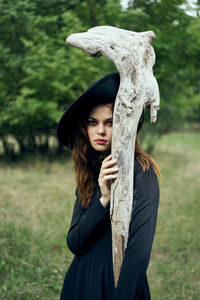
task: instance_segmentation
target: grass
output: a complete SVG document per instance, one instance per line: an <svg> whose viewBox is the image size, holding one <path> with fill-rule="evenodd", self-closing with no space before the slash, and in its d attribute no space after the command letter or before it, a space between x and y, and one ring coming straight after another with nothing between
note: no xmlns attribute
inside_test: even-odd
<svg viewBox="0 0 200 300"><path fill-rule="evenodd" d="M70 222L71 214L73 207L73 196L74 184L72 172L72 162L68 161L53 162L43 161L35 159L33 162L7 165L3 164L0 169L1 189L0 212L1 210L0 243L0 299L4 300L17 299L21 300L34 299L58 299L59 294L64 274L72 256L66 249L66 245L65 241L67 228Z"/></svg>
<svg viewBox="0 0 200 300"><path fill-rule="evenodd" d="M200 226L199 209L199 203L200 187L199 183L200 169L200 162L199 158L200 152L200 138L199 134L186 133L184 134L171 134L164 137L158 144L156 148L156 156L160 167L164 177L160 184L161 190L161 195L157 229L149 272L152 294L152 299L173 300L171 299L181 300L185 299L190 300L196 300L200 299L200 283L199 279L200 273L200 247L199 230Z"/></svg>
<svg viewBox="0 0 200 300"><path fill-rule="evenodd" d="M64 276L73 256L66 247L65 239L73 208L75 183L73 173L73 165L70 159L50 161L36 157L31 160L20 161L13 163L0 162L0 178L1 182L0 201L0 300L25 300L29 299L54 300L58 299ZM154 155L160 167L163 177L160 183L161 193L158 221L150 265L148 270L149 280L151 288L152 300L200 300L200 242L199 233L200 223L198 202L200 191L199 179L200 173L200 135L193 133L174 133L163 137L157 145Z"/></svg>

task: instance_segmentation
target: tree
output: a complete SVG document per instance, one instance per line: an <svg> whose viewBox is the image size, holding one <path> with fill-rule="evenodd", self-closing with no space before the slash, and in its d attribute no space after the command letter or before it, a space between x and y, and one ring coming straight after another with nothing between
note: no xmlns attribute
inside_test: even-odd
<svg viewBox="0 0 200 300"><path fill-rule="evenodd" d="M18 141L21 151L32 150L38 147L39 140L44 140L46 149L48 148L48 136L56 134L57 122L64 111L84 90L89 84L105 74L116 70L114 64L102 57L95 60L84 55L81 51L67 47L65 43L66 37L71 33L85 31L96 25L109 25L135 31L153 30L157 37L153 44L157 57L154 72L159 84L161 95L161 106L155 130L153 126L146 126L143 133L147 132L153 142L152 137L182 127L185 122L191 123L195 122L199 123L197 115L199 105L197 100L200 94L199 79L199 48L200 44L199 25L199 16L195 17L188 16L181 5L186 1L176 0L141 0L129 1L128 9L121 8L119 0L51 0L47 2L40 0L33 1L29 0L0 0L0 48L1 52L0 85L0 136L4 143L5 148L9 148L9 136L11 135ZM148 141L149 149L152 145ZM42 135L47 137L42 139Z"/></svg>

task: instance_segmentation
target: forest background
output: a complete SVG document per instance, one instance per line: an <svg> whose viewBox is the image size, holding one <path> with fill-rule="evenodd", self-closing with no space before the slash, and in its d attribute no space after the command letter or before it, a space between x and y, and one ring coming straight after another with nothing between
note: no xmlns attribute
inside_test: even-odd
<svg viewBox="0 0 200 300"><path fill-rule="evenodd" d="M157 39L152 44L156 53L156 61L154 73L160 87L161 103L157 124L153 125L149 124L149 112L147 108L143 129L140 134L140 140L145 150L152 153L161 170L163 178L160 182L160 202L157 229L148 274L153 300L200 300L200 245L199 232L200 220L199 216L200 136L200 1L166 0L146 0L124 1L122 6L119 0L0 0L0 188L0 300L54 300L59 298L64 276L73 256L67 248L65 241L67 230L70 224L74 201L75 181L73 175L73 165L70 154L56 140L56 129L59 119L68 106L86 89L89 84L105 74L116 70L112 62L103 57L93 58L78 49L66 46L65 39L69 34L84 31L96 25L110 25L134 31L154 30Z"/></svg>
<svg viewBox="0 0 200 300"><path fill-rule="evenodd" d="M18 152L48 151L52 143L52 139L56 134L56 127L59 119L68 106L86 89L89 84L105 74L116 70L112 62L103 57L95 58L90 57L80 50L66 46L65 39L70 33L85 31L94 26L101 25L110 25L134 31L154 30L157 39L152 43L156 53L156 63L154 69L154 73L160 87L161 101L159 120L155 126L147 126L145 132L146 138L148 135L148 151L154 146L159 136L174 130L188 128L192 130L199 130L200 116L200 61L199 57L200 41L200 20L199 11L200 1L196 2L193 16L187 14L188 6L187 1L177 0L167 1L138 0L130 1L127 9L120 5L120 1L112 0L87 1L77 0L53 0L45 1L37 0L33 1L27 0L0 0L0 49L1 53L0 86L0 138L2 151L11 156ZM62 148L53 140L53 144L59 152ZM149 115L145 118L149 123Z"/></svg>

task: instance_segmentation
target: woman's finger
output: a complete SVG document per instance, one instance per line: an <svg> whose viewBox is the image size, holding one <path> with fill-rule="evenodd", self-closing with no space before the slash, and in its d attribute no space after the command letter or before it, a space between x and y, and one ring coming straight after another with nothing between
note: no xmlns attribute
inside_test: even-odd
<svg viewBox="0 0 200 300"><path fill-rule="evenodd" d="M103 169L102 172L103 175L106 175L118 172L119 171L118 167L112 167L114 168Z"/></svg>
<svg viewBox="0 0 200 300"><path fill-rule="evenodd" d="M116 179L117 178L117 174L111 174L110 175L106 175L102 178L106 181L111 180L113 179Z"/></svg>
<svg viewBox="0 0 200 300"><path fill-rule="evenodd" d="M108 155L102 162L103 163L108 161L112 158L112 154Z"/></svg>
<svg viewBox="0 0 200 300"><path fill-rule="evenodd" d="M116 164L117 162L117 160L115 159L111 160L110 160L106 162L102 162L102 166L103 168L107 168Z"/></svg>

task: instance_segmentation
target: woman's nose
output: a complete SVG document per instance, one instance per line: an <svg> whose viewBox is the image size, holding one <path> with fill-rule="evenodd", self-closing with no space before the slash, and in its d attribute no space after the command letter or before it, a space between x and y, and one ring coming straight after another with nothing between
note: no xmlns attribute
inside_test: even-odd
<svg viewBox="0 0 200 300"><path fill-rule="evenodd" d="M105 128L104 124L99 124L98 128L97 132L98 130L98 134L105 134Z"/></svg>

